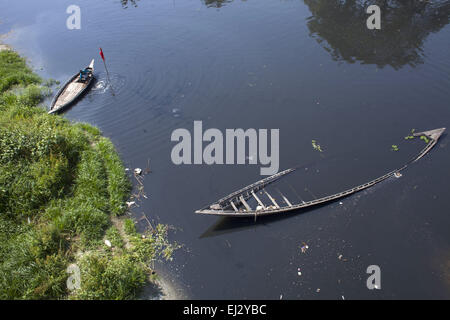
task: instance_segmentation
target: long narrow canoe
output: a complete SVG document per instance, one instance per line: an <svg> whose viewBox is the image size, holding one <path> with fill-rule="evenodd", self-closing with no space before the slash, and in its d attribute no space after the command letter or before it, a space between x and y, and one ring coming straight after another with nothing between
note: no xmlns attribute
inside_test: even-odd
<svg viewBox="0 0 450 320"><path fill-rule="evenodd" d="M94 60L93 58L87 69L88 72L84 81L80 81L80 72L78 72L69 79L65 84L58 92L55 96L50 106L49 114L60 112L74 103L86 92L92 83L94 79Z"/></svg>
<svg viewBox="0 0 450 320"><path fill-rule="evenodd" d="M412 159L404 165L364 184L333 194L313 200L296 204L291 203L284 194L279 194L278 201L264 189L269 185L294 171L295 168L286 170L264 179L258 181L226 196L206 207L196 211L199 214L224 216L235 217L254 217L265 216L290 211L322 204L345 197L373 186L391 177L398 177L402 175L399 173L412 163L418 161L434 147L438 140L445 130L445 128L441 128L433 130L416 133L413 136L425 136L428 140L427 145ZM257 205L252 208L248 202L250 200Z"/></svg>

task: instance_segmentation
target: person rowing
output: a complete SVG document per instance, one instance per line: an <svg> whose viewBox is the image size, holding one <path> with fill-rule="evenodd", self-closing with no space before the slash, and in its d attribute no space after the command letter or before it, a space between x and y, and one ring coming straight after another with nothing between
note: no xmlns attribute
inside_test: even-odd
<svg viewBox="0 0 450 320"><path fill-rule="evenodd" d="M79 82L85 82L88 76L91 71L91 69L90 68L86 68L82 70L80 70L79 78Z"/></svg>

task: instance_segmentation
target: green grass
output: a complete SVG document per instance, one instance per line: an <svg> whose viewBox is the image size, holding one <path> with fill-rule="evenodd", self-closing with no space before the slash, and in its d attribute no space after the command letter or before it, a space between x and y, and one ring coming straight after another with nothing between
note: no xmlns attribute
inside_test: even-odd
<svg viewBox="0 0 450 320"><path fill-rule="evenodd" d="M167 242L167 227L161 225L143 237L137 234L132 220L124 219L122 231L112 224L111 216L121 216L126 210L125 202L130 194L131 186L121 161L112 143L102 136L97 128L81 123L74 124L59 116L49 115L39 105L49 88L39 86L41 79L30 71L23 59L13 51L0 51L0 299L134 299L151 272L151 264L156 259L168 259L177 246ZM74 263L81 269L81 289L69 291L66 284L69 275L66 271L68 266ZM106 238L112 243L111 249L103 243Z"/></svg>

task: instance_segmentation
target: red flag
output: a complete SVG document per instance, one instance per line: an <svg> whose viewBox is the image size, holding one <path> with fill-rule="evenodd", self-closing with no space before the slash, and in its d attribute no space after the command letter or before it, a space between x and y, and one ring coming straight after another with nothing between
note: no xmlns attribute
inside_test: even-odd
<svg viewBox="0 0 450 320"><path fill-rule="evenodd" d="M105 58L101 47L100 49L100 55L103 60L104 62L105 60Z"/></svg>

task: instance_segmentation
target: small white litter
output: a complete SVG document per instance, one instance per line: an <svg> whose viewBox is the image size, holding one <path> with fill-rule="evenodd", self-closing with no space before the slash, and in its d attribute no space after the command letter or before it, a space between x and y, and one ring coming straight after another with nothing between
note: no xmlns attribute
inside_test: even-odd
<svg viewBox="0 0 450 320"><path fill-rule="evenodd" d="M301 248L300 248L302 253L305 253L309 247L306 243L303 242Z"/></svg>
<svg viewBox="0 0 450 320"><path fill-rule="evenodd" d="M135 167L134 172L136 175L141 175L142 173L142 169L140 168L136 168Z"/></svg>
<svg viewBox="0 0 450 320"><path fill-rule="evenodd" d="M105 240L104 242L106 246L111 247L112 245L110 241L109 240Z"/></svg>
<svg viewBox="0 0 450 320"><path fill-rule="evenodd" d="M133 204L134 206L135 202L133 201L129 202L127 201L126 203L129 209Z"/></svg>

